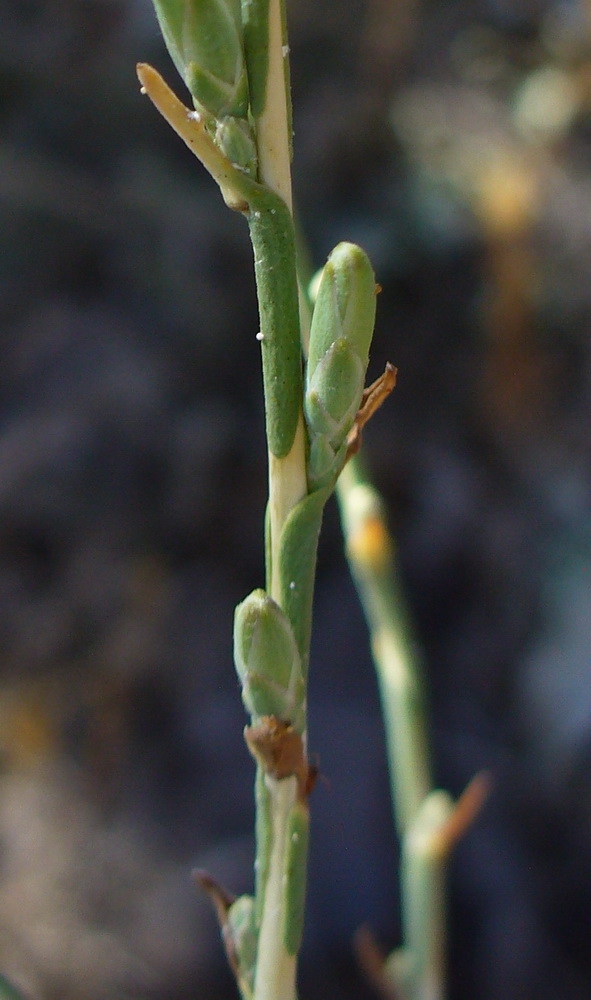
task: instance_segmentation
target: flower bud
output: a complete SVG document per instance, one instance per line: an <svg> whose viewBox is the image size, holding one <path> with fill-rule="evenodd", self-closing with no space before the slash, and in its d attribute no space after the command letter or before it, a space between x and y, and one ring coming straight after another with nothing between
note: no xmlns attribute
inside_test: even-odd
<svg viewBox="0 0 591 1000"><path fill-rule="evenodd" d="M257 155L256 146L250 126L247 121L232 117L224 117L217 125L215 136L215 141L218 146L236 168L242 171L252 178L256 178L257 168Z"/></svg>
<svg viewBox="0 0 591 1000"><path fill-rule="evenodd" d="M171 57L197 104L215 117L227 115L246 117L248 109L248 89L243 50L240 0L153 0L163 36Z"/></svg>
<svg viewBox="0 0 591 1000"><path fill-rule="evenodd" d="M346 450L346 439L355 419L362 397L375 318L376 300L375 278L367 255L357 245L342 242L332 252L322 272L311 324L304 402L304 409L310 440L308 474L310 490L315 490L335 479L341 470Z"/></svg>
<svg viewBox="0 0 591 1000"><path fill-rule="evenodd" d="M327 437L330 443L338 447L351 427L359 406L364 384L365 368L358 354L353 351L345 339L341 338L333 343L319 361L313 373L307 382L306 397L306 412L309 423L316 433Z"/></svg>
<svg viewBox="0 0 591 1000"><path fill-rule="evenodd" d="M291 624L278 604L262 590L255 590L236 608L234 626L234 656L236 669L242 685L242 698L247 711L256 718L274 716L284 722L289 722L298 732L302 732L305 724L305 690L300 658Z"/></svg>
<svg viewBox="0 0 591 1000"><path fill-rule="evenodd" d="M343 241L331 253L321 275L311 325L308 364L308 378L312 376L318 363L334 342L344 338L359 357L365 373L374 326L376 305L376 286L374 273L368 257L359 246Z"/></svg>

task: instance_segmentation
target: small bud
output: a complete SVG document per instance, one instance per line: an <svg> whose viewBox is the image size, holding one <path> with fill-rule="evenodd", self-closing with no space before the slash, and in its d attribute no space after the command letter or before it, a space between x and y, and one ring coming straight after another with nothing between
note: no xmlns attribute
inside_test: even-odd
<svg viewBox="0 0 591 1000"><path fill-rule="evenodd" d="M217 145L237 169L242 171L252 178L256 178L257 170L257 157L256 146L250 126L246 121L231 117L224 117L217 125L215 139ZM262 335L257 335L257 339L262 339Z"/></svg>
<svg viewBox="0 0 591 1000"><path fill-rule="evenodd" d="M345 442L356 416L362 397L375 318L376 300L375 277L367 255L357 245L342 242L332 252L321 274L311 326L304 403L304 408L310 443L308 471L309 484L311 491L327 484L338 476L345 458Z"/></svg>
<svg viewBox="0 0 591 1000"><path fill-rule="evenodd" d="M236 608L234 626L234 656L236 669L242 685L242 698L247 711L256 718L273 716L292 725L297 732L302 732L305 724L305 690L300 658L295 638L289 621L279 606L263 590L255 590Z"/></svg>
<svg viewBox="0 0 591 1000"><path fill-rule="evenodd" d="M233 115L246 118L248 107L248 91L242 40L240 0L153 0L163 36L171 57L196 102L213 116Z"/></svg>

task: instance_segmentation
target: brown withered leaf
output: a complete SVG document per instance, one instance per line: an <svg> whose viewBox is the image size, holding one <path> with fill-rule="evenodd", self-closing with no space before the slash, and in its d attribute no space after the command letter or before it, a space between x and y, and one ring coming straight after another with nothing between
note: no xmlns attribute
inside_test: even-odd
<svg viewBox="0 0 591 1000"><path fill-rule="evenodd" d="M359 452L362 442L362 429L381 406L396 384L397 368L388 362L382 375L377 378L373 383L364 390L359 408L352 428L347 439L347 446L346 461Z"/></svg>
<svg viewBox="0 0 591 1000"><path fill-rule="evenodd" d="M246 726L244 734L246 743L251 754L267 774L278 780L293 776L297 777L299 798L306 800L313 784L313 775L305 753L301 735L288 723L283 722L274 716L264 716L256 726Z"/></svg>

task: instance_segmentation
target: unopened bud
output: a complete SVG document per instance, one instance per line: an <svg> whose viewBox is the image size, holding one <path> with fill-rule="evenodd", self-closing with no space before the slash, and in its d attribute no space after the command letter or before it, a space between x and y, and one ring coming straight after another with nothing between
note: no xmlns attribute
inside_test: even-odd
<svg viewBox="0 0 591 1000"><path fill-rule="evenodd" d="M251 128L247 121L232 117L224 117L217 125L215 136L215 141L218 146L236 168L242 171L252 178L256 178L257 168L257 151Z"/></svg>
<svg viewBox="0 0 591 1000"><path fill-rule="evenodd" d="M230 115L245 117L248 109L248 90L243 48L240 0L153 0L163 36L171 57L197 104L215 117Z"/></svg>
<svg viewBox="0 0 591 1000"><path fill-rule="evenodd" d="M305 725L305 689L299 652L290 622L277 603L262 590L255 590L236 608L234 626L234 656L236 669L242 685L242 699L247 710L253 717L273 716L292 725L296 731L302 732Z"/></svg>
<svg viewBox="0 0 591 1000"><path fill-rule="evenodd" d="M360 247L350 243L341 243L332 252L322 272L311 324L304 406L310 441L309 482L311 489L317 489L339 474L344 459L346 438L353 424L362 397L375 318L376 302L375 277L368 257Z"/></svg>
<svg viewBox="0 0 591 1000"><path fill-rule="evenodd" d="M357 245L342 241L331 253L321 275L311 324L308 367L310 375L315 371L316 365L335 341L344 338L358 355L364 367L367 368L368 354L374 328L376 304L376 285L374 272L366 253Z"/></svg>

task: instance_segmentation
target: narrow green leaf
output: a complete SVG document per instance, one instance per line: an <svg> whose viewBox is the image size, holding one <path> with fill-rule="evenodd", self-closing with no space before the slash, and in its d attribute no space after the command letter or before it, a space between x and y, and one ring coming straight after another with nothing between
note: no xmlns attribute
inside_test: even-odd
<svg viewBox="0 0 591 1000"><path fill-rule="evenodd" d="M264 110L265 106L268 70L269 12L269 0L242 0L242 17L245 55L250 95L250 108L252 115L256 118L260 116Z"/></svg>
<svg viewBox="0 0 591 1000"><path fill-rule="evenodd" d="M339 447L351 427L358 410L363 391L366 368L362 360L344 337L334 341L319 361L313 374L309 379L306 395L306 417L310 426L316 434L326 436L335 447Z"/></svg>
<svg viewBox="0 0 591 1000"><path fill-rule="evenodd" d="M268 877L272 844L272 826L270 796L266 783L266 776L262 767L258 765L255 782L255 796L256 810L255 827L256 849L255 872L255 910L256 926L260 926L264 904L265 892Z"/></svg>
<svg viewBox="0 0 591 1000"><path fill-rule="evenodd" d="M300 653L303 675L307 675L317 548L324 506L331 492L330 487L306 496L290 513L285 523L281 536L279 553L282 591L281 604L290 621Z"/></svg>
<svg viewBox="0 0 591 1000"><path fill-rule="evenodd" d="M285 947L289 954L296 955L300 948L303 932L309 834L309 811L306 803L298 802L292 807L288 820L286 838L287 844L284 879L285 884L284 937Z"/></svg>
<svg viewBox="0 0 591 1000"><path fill-rule="evenodd" d="M260 318L260 340L262 352L267 435L269 449L278 458L286 457L293 443L299 417L302 395L302 370L294 230L290 213L282 199L260 186L251 198L248 218L253 246Z"/></svg>

